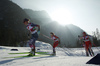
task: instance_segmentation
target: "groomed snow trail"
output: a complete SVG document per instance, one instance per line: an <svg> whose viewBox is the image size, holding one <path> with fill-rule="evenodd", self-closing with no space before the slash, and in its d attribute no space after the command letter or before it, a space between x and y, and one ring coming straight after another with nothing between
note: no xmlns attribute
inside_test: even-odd
<svg viewBox="0 0 100 66"><path fill-rule="evenodd" d="M92 57L86 57L85 54L84 48L61 48L57 47L56 49L57 55L55 56L50 56L36 57L32 57L16 58L4 58L6 57L10 57L27 55L28 54L14 54L16 55L12 54L13 55L7 54L10 53L29 52L30 50L30 48L28 47L10 47L0 46L0 66L30 66L28 65L33 66L98 66L96 65L90 65L85 63L90 60ZM49 54L52 53L52 48L49 44L41 42L40 43L38 42L39 45L36 47L38 49L35 51L40 52L48 52ZM96 54L100 52L94 47L93 49L95 53ZM18 51L12 51L10 50L14 48L14 49L18 49Z"/></svg>

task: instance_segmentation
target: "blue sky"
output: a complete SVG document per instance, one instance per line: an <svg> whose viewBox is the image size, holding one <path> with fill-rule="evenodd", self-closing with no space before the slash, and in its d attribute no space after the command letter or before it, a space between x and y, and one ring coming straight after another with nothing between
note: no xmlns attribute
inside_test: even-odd
<svg viewBox="0 0 100 66"><path fill-rule="evenodd" d="M95 31L97 27L100 31L100 0L11 0L16 3L21 7L23 8L27 8L35 10L43 10L48 11L46 12L50 15L55 11L59 10L59 8L63 8L69 11L71 15L72 19L71 17L72 22L71 23L79 27L87 32L87 33L92 34L92 31Z"/></svg>

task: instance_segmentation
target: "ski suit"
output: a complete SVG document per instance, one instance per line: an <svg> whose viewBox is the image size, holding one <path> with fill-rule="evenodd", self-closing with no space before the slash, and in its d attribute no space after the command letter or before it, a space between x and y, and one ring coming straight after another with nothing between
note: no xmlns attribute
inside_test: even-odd
<svg viewBox="0 0 100 66"><path fill-rule="evenodd" d="M53 47L54 48L58 46L59 42L58 38L60 38L54 35L52 38L54 40Z"/></svg>
<svg viewBox="0 0 100 66"><path fill-rule="evenodd" d="M35 49L35 42L38 38L38 36L36 28L38 25L32 23L28 23L28 25L26 27L31 33L32 36L30 40L29 45L32 49Z"/></svg>
<svg viewBox="0 0 100 66"><path fill-rule="evenodd" d="M90 47L91 48L92 45L89 39L89 36L84 36L83 39L85 44L85 48L87 51Z"/></svg>

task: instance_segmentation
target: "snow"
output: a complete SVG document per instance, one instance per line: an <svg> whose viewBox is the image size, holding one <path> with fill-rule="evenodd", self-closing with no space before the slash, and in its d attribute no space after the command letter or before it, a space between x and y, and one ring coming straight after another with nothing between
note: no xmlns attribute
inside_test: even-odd
<svg viewBox="0 0 100 66"><path fill-rule="evenodd" d="M57 55L55 56L50 56L36 57L32 57L16 58L4 58L7 57L13 57L18 56L25 55L27 54L7 54L10 53L24 52L28 52L30 51L30 47L12 47L0 46L0 66L26 66L30 65L31 66L98 66L96 65L90 64L86 64L86 62L90 60L92 58L90 55L89 57L85 56L85 52L84 48L63 48L57 47L56 49ZM52 53L52 48L50 44L42 42L37 41L36 44L36 49L41 49L39 50L35 50L38 52L45 52ZM99 50L95 47L92 48L96 55L98 52L99 54ZM11 49L18 49L18 51L11 51ZM98 47L99 48L100 50L100 47Z"/></svg>

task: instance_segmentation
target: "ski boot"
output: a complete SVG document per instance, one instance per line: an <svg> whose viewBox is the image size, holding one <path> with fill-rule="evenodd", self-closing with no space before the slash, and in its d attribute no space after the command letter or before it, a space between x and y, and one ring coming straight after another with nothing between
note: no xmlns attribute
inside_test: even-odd
<svg viewBox="0 0 100 66"><path fill-rule="evenodd" d="M31 53L27 56L35 56L35 49L32 49L30 52Z"/></svg>
<svg viewBox="0 0 100 66"><path fill-rule="evenodd" d="M35 57L35 49L32 49L32 53Z"/></svg>
<svg viewBox="0 0 100 66"><path fill-rule="evenodd" d="M54 52L50 55L52 56L56 56L56 52Z"/></svg>

